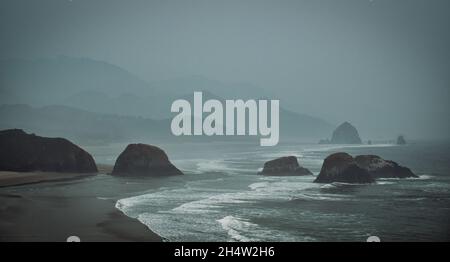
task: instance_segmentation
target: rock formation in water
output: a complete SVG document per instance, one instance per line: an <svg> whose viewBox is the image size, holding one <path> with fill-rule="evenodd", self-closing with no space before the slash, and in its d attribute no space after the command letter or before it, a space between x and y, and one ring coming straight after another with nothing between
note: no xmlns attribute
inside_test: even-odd
<svg viewBox="0 0 450 262"><path fill-rule="evenodd" d="M401 166L393 161L387 160L375 155L359 155L354 158L346 153L336 153L327 157L324 161L321 171L314 182L321 183L343 182L350 183L370 183L379 178L399 178L418 177L409 168Z"/></svg>
<svg viewBox="0 0 450 262"><path fill-rule="evenodd" d="M288 157L283 157L272 160L265 163L263 170L259 174L263 175L272 176L292 176L313 175L309 170L305 168L300 166L295 156L286 156Z"/></svg>
<svg viewBox="0 0 450 262"><path fill-rule="evenodd" d="M76 145L65 139L61 138L50 138L37 136L33 134L28 134L19 129L12 129L0 131L0 170L7 171L28 172L35 171L58 172L83 173L93 173L97 172L97 167L94 160L91 155Z"/></svg>
<svg viewBox="0 0 450 262"><path fill-rule="evenodd" d="M376 179L379 178L400 178L417 177L409 168L398 165L395 161L385 160L379 156L373 155L361 155L354 158L358 166L368 171L371 176Z"/></svg>
<svg viewBox="0 0 450 262"><path fill-rule="evenodd" d="M335 182L350 183L370 183L374 182L373 177L364 169L358 166L354 158L350 155L346 153L341 152L339 153L335 153L329 156L325 159L320 172L314 182L317 183L331 183Z"/></svg>
<svg viewBox="0 0 450 262"><path fill-rule="evenodd" d="M405 145L406 143L406 141L403 135L399 135L401 136L398 136L397 141L397 145Z"/></svg>
<svg viewBox="0 0 450 262"><path fill-rule="evenodd" d="M143 144L129 144L123 152L119 156L116 161L112 174L112 175L125 176L156 176L179 175L184 174L170 162L165 152L161 149L155 146Z"/></svg>
<svg viewBox="0 0 450 262"><path fill-rule="evenodd" d="M361 144L362 142L360 137L356 128L348 122L345 122L339 126L334 130L330 143L333 144Z"/></svg>

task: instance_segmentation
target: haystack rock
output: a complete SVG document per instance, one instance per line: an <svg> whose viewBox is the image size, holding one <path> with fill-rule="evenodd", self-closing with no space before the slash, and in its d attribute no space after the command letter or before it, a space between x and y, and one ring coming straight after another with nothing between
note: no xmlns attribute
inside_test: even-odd
<svg viewBox="0 0 450 262"><path fill-rule="evenodd" d="M259 174L263 175L272 176L292 176L313 175L309 170L305 168L300 166L295 156L286 156L288 157L283 157L272 160L265 163L263 170Z"/></svg>
<svg viewBox="0 0 450 262"><path fill-rule="evenodd" d="M374 178L402 178L417 177L409 168L398 165L395 161L385 160L379 156L373 155L361 155L354 158L358 166L368 171L370 175Z"/></svg>
<svg viewBox="0 0 450 262"><path fill-rule="evenodd" d="M129 144L126 148L119 156L117 159L111 175L126 176L156 176L179 175L184 174L170 162L165 152L161 149L155 146L143 144Z"/></svg>
<svg viewBox="0 0 450 262"><path fill-rule="evenodd" d="M368 171L358 166L354 158L350 155L346 153L340 152L341 153L336 153L329 156L325 159L320 172L314 182L317 183L331 183L335 182L348 183L370 183L374 182L374 180Z"/></svg>
<svg viewBox="0 0 450 262"><path fill-rule="evenodd" d="M35 171L56 172L81 173L93 173L97 172L97 167L94 160L91 155L76 145L65 139L61 138L50 138L37 136L33 134L28 134L19 129L13 129L0 131L0 170L6 171L27 172Z"/></svg>
<svg viewBox="0 0 450 262"><path fill-rule="evenodd" d="M335 144L361 144L362 142L358 132L356 128L348 122L345 122L339 126L334 130L330 143Z"/></svg>

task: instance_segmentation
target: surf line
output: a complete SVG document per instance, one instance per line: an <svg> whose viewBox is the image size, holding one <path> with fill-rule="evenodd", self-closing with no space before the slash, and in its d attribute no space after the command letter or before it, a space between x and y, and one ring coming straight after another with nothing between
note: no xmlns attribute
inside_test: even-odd
<svg viewBox="0 0 450 262"><path fill-rule="evenodd" d="M224 135L229 136L243 136L247 135L252 136L260 136L260 146L274 146L278 144L279 140L279 100L270 100L270 109L268 100L229 100L225 100L225 110L221 101L214 99L207 100L203 103L203 92L194 92L193 107L193 112L189 101L182 99L175 100L172 104L171 109L171 113L179 113L172 119L171 126L172 135L179 136L183 135L188 136L199 136L204 135L211 136L215 135L220 136ZM267 118L270 110L270 124ZM203 113L208 113L204 119Z"/></svg>

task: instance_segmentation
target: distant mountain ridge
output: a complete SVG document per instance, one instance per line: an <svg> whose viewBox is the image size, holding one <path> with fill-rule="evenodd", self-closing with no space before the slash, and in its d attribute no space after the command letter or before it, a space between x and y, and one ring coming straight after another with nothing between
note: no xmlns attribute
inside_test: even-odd
<svg viewBox="0 0 450 262"><path fill-rule="evenodd" d="M131 139L162 139L168 137L170 130L170 124L168 120L153 120L136 117L128 117L94 113L64 106L47 106L39 108L35 108L27 105L0 105L0 129L6 129L17 128L51 137L65 137L78 142L87 143L104 143L128 141Z"/></svg>
<svg viewBox="0 0 450 262"><path fill-rule="evenodd" d="M139 117L121 116L110 114L103 114L90 112L65 106L56 106L32 107L28 105L0 105L0 129L9 129L18 128L23 129L28 132L32 132L52 137L66 137L77 142L86 143L101 143L122 142L141 139L148 140L172 140L189 141L193 140L220 141L237 139L244 140L256 139L257 137L229 137L224 136L202 137L187 136L181 137L176 137L172 135L170 128L171 119L159 120L155 120ZM322 126L320 120L300 115L292 115L288 112L282 111L280 122L280 142L292 140L308 142L316 138L317 134L323 133L323 131L314 129L326 129L328 125ZM304 127L305 123L313 123Z"/></svg>
<svg viewBox="0 0 450 262"><path fill-rule="evenodd" d="M260 96L268 96L267 92L251 84L237 83L224 83L199 76L182 77L160 81L148 82L117 66L105 62L84 58L74 58L62 56L52 59L24 60L0 60L0 103L7 103L28 104L38 106L42 106L60 104L101 113L110 113L131 116L140 116L158 119L170 117L170 106L172 101L181 96L202 90L210 92L222 97L247 99L252 97L256 94Z"/></svg>
<svg viewBox="0 0 450 262"><path fill-rule="evenodd" d="M194 91L202 91L210 97L221 99L255 99L272 96L264 90L250 84L240 83L224 83L199 76L195 76L151 82L147 82L129 72L109 63L83 58L74 58L62 56L52 59L26 60L0 60L0 104L27 104L37 108L40 113L48 106L61 105L66 107L104 115L113 115L132 118L139 117L166 121L174 115L169 111L172 103L175 99L192 97ZM293 112L280 108L281 136L287 136L297 138L308 138L315 140L328 134L333 128L330 124L319 118ZM66 109L62 110L67 113Z"/></svg>
<svg viewBox="0 0 450 262"><path fill-rule="evenodd" d="M68 96L87 91L94 91L116 95L123 93L130 92L138 93L143 92L153 92L149 84L127 71L117 66L105 62L84 58L74 58L62 56L52 59L22 60L16 59L0 60L0 73L1 85L0 92L6 95L13 95L13 98L22 99L24 103L33 104L55 104ZM11 97L3 96L1 102Z"/></svg>

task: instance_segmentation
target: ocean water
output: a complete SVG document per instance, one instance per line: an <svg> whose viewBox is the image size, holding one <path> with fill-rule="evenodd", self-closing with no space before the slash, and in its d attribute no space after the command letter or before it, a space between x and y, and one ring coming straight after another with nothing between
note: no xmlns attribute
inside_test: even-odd
<svg viewBox="0 0 450 262"><path fill-rule="evenodd" d="M206 143L169 145L164 147L175 165L185 172L185 176L148 180L149 189L118 200L115 206L129 216L136 218L168 241L365 241L370 236L377 236L383 241L450 241L450 148L449 144L427 143L417 143L404 146L387 145L355 146L310 145L306 144L286 144L273 147L263 147L242 143ZM319 173L324 157L339 150L353 154L376 154L409 167L421 177L412 179L384 179L370 185L342 184L313 184L314 177ZM268 177L256 175L266 160L289 155L297 156L301 165L311 170L315 176L287 177ZM106 163L111 156L99 154Z"/></svg>

